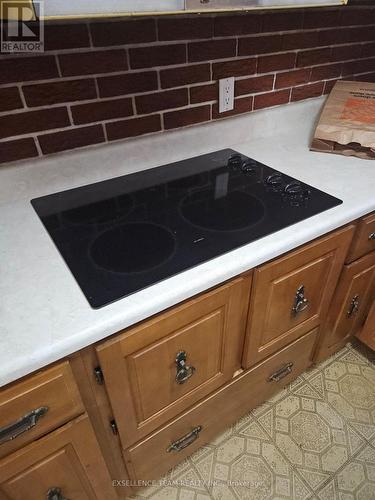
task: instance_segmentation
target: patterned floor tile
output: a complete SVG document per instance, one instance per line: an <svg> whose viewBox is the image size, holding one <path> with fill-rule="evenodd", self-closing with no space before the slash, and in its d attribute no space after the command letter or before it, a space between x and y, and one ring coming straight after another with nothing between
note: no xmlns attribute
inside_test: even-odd
<svg viewBox="0 0 375 500"><path fill-rule="evenodd" d="M364 449L359 452L356 456L328 481L326 485L317 493L320 500L375 500L375 448L367 444Z"/></svg>
<svg viewBox="0 0 375 500"><path fill-rule="evenodd" d="M234 499L264 500L272 498L283 499L295 499L306 500L311 497L312 492L301 479L288 461L278 450L271 438L258 422L248 417L247 421L237 426L236 433L230 436L207 454L198 460L194 460L194 464L201 478L208 487L213 499L229 500Z"/></svg>
<svg viewBox="0 0 375 500"><path fill-rule="evenodd" d="M348 426L343 418L328 404L324 400L319 393L307 383L306 383L258 417L258 422L276 445L278 449L314 492L322 485L364 445L365 441L355 430Z"/></svg>
<svg viewBox="0 0 375 500"><path fill-rule="evenodd" d="M367 440L371 440L375 435L375 367L355 349L349 348L344 350L329 364L316 372L313 376L308 379L308 383L318 392L323 402L333 408L337 415L340 415L341 419L347 423Z"/></svg>

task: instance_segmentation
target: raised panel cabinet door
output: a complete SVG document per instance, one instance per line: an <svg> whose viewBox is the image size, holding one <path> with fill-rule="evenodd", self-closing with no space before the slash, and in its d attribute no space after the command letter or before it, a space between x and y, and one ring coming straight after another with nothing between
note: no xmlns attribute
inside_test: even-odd
<svg viewBox="0 0 375 500"><path fill-rule="evenodd" d="M0 461L0 498L6 500L54 500L58 499L81 500L114 500L118 498L113 487L112 482L103 459L92 428L87 415L83 415L41 439L34 442Z"/></svg>
<svg viewBox="0 0 375 500"><path fill-rule="evenodd" d="M371 308L362 329L361 329L357 335L358 338L371 349L375 351L375 298L374 296Z"/></svg>
<svg viewBox="0 0 375 500"><path fill-rule="evenodd" d="M337 343L343 342L356 333L363 323L369 308L371 299L374 291L375 277L375 251L350 264L345 266L342 273L329 311L327 325L323 327L322 336L324 343L330 347Z"/></svg>
<svg viewBox="0 0 375 500"><path fill-rule="evenodd" d="M274 353L298 338L305 333L317 327L326 315L355 227L351 225L302 247L272 262L255 269L254 274L243 359L243 366L247 368Z"/></svg>
<svg viewBox="0 0 375 500"><path fill-rule="evenodd" d="M348 263L352 262L357 259L370 252L375 250L375 212L359 220L354 237L347 256L346 261Z"/></svg>
<svg viewBox="0 0 375 500"><path fill-rule="evenodd" d="M235 280L189 301L124 332L97 347L97 352L104 378L123 446L126 447L143 437L232 378L235 371L240 368L250 283L250 276Z"/></svg>

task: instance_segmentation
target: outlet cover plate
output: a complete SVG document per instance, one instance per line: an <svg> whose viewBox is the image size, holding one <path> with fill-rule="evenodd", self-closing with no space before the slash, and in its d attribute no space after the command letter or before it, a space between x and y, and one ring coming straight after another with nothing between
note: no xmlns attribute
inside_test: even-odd
<svg viewBox="0 0 375 500"><path fill-rule="evenodd" d="M228 77L230 78L219 79L219 113L221 113L232 110L234 107L234 77Z"/></svg>

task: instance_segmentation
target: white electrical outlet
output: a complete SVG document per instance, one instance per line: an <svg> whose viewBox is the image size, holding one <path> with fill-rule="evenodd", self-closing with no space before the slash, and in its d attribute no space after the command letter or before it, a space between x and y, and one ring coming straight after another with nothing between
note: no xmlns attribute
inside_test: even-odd
<svg viewBox="0 0 375 500"><path fill-rule="evenodd" d="M219 113L221 113L232 110L234 107L234 77L228 77L230 78L220 79L219 82Z"/></svg>

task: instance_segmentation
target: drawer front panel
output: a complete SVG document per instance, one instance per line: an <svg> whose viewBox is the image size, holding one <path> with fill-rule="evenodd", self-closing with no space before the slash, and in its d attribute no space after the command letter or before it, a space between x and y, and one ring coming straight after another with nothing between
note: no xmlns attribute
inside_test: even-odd
<svg viewBox="0 0 375 500"><path fill-rule="evenodd" d="M236 280L173 309L123 333L97 347L97 351L104 377L107 390L111 401L123 446L126 447L142 438L231 379L234 373L240 366L250 284L250 277L236 279Z"/></svg>
<svg viewBox="0 0 375 500"><path fill-rule="evenodd" d="M354 334L361 326L369 309L370 301L373 295L375 280L375 252L371 253L349 265L345 266L339 282L331 308L332 319L329 323L327 330L330 339L329 347L348 338Z"/></svg>
<svg viewBox="0 0 375 500"><path fill-rule="evenodd" d="M0 497L9 500L36 500L60 498L59 496L54 497L53 493L60 493L61 498L83 500L115 500L117 497L111 485L111 480L89 421L88 417L84 415L38 441L29 445L0 461Z"/></svg>
<svg viewBox="0 0 375 500"><path fill-rule="evenodd" d="M31 376L0 391L0 457L4 456L45 434L84 412L84 408L69 362L65 361L46 370Z"/></svg>
<svg viewBox="0 0 375 500"><path fill-rule="evenodd" d="M325 316L343 264L344 259L354 231L354 226L349 226L343 229L292 252L283 257L256 269L254 273L254 283L250 305L243 361L243 366L247 368L271 355L317 326Z"/></svg>
<svg viewBox="0 0 375 500"><path fill-rule="evenodd" d="M317 330L314 330L254 368L244 373L197 405L164 427L136 445L124 451L124 454L131 477L136 480L147 480L156 479L199 448L211 440L219 433L246 413L285 386L310 366L313 352L317 337ZM220 415L218 419L218 410Z"/></svg>
<svg viewBox="0 0 375 500"><path fill-rule="evenodd" d="M353 241L348 253L346 260L347 263L353 262L355 260L370 252L375 250L375 213L372 214L361 219L358 224L357 229L354 236Z"/></svg>

